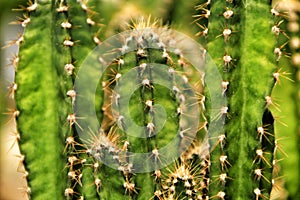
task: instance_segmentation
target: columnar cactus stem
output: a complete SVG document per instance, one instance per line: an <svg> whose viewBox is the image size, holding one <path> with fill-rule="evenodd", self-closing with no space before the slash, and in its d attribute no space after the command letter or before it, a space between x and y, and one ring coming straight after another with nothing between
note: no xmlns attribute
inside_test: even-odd
<svg viewBox="0 0 300 200"><path fill-rule="evenodd" d="M65 128L67 129L63 136L65 143L64 152L62 152L66 154L66 162L68 177L68 183L66 182L64 195L68 197L73 195L75 188L73 187L75 182L82 181L78 179L78 175L77 170L73 168L73 164L67 163L70 159L75 147L75 142L74 135L72 129L73 124L76 122L76 116L72 112L72 107L74 103L76 97L76 93L73 89L72 76L74 75L75 67L73 64L72 55L71 49L74 44L70 34L70 29L73 29L73 24L67 16L66 12L67 13L69 9L69 5L62 1L59 3L53 3L53 8L56 12L55 13L54 23L55 25L53 34L56 42L57 53L54 54L55 65L57 66L58 76L61 80L60 82L62 90L62 94L65 98L66 103L66 113L60 117L68 116L64 120L67 125ZM61 55L64 59L60 59Z"/></svg>
<svg viewBox="0 0 300 200"><path fill-rule="evenodd" d="M76 97L76 91L73 90L72 77L75 77L75 61L78 65L93 46L92 36L84 33L75 25L82 26L86 25L86 16L85 12L78 3L74 2L67 3L63 1L57 2L48 1L39 3L35 1L26 8L31 23L26 24L27 28L23 37L28 41L20 48L20 57L22 62L18 67L19 73L16 74L16 80L22 85L20 90L16 94L16 99L21 98L17 102L17 106L22 110L22 114L18 120L18 128L23 139L21 142L21 150L25 155L25 161L29 174L28 179L32 179L32 176L44 176L41 174L45 169L40 162L47 162L49 156L59 160L62 156L62 153L67 153L66 159L69 163L55 162L52 163L53 166L46 166L54 172L48 171L51 174L56 174L63 177L62 172L65 166L63 165L68 165L68 169L69 185L65 178L50 177L59 180L60 184L50 181L45 177L45 183L41 182L39 183L31 182L33 188L31 197L44 199L46 198L56 198L60 199L59 195L64 195L70 197L75 194L79 194L75 188L76 184L81 185L81 181L82 175L81 170L73 166L76 163L74 155L76 140L72 128L78 118L72 111L72 106ZM31 113L41 113L40 117L30 121L26 120ZM30 158L32 151L38 151L41 155L41 159L36 159ZM37 46L32 46L32 42L36 40L40 41L44 37L42 44ZM82 42L81 48L87 50L85 55L77 46L79 41ZM35 146L26 146L37 139L41 142ZM39 190L40 186L49 188L49 192L45 193ZM82 180L85 182L91 176L87 176ZM32 51L37 56L31 59ZM47 145L43 145L43 141L47 141ZM65 190L57 188L64 186ZM43 67L41 67L41 63L46 63ZM51 113L56 108L57 112ZM54 10L53 14L48 10ZM23 72L27 77L22 76ZM39 133L44 129L43 134ZM66 141L65 145L62 141ZM94 183L94 179L90 183ZM49 197L42 195L50 195ZM40 98L40 101L35 101ZM74 14L76 11L76 18Z"/></svg>
<svg viewBox="0 0 300 200"><path fill-rule="evenodd" d="M131 164L139 162L147 171L151 169L151 163L158 167L165 164L168 155L161 154L160 148L166 146L175 136L175 142L171 154L176 154L176 151L184 147L185 139L189 137L189 129L181 120L181 115L187 115L185 107L185 93L189 92L189 88L184 86L188 80L184 75L180 81L176 71L173 67L174 61L167 51L168 42L167 38L163 38L163 34L154 32L149 29L144 32L143 28L147 28L144 21L140 21L134 29L137 35L130 35L124 38L124 43L120 46L119 51L127 48L132 43L137 43L137 48L135 52L125 54L123 57L117 59L115 64L107 70L109 74L103 77L111 77L102 84L108 87L104 90L111 90L112 98L112 112L116 119L115 124L110 128L124 144L126 151L142 153L152 152L147 156L143 158L147 160L137 160L129 156L124 158L116 155L116 162L119 163L118 169L123 172L124 179L123 184L126 194L134 198L137 196L140 198L152 198L155 190L161 192L162 187L160 181L163 173L168 173L167 169L158 169L153 173L133 175L135 168L140 166ZM160 49L155 50L146 48L150 42L160 44ZM102 159L101 155L97 155L97 148L101 148L102 144L96 141L92 148L96 150L95 155L98 159ZM108 182L103 183L102 197L108 197L106 189ZM165 67L160 66L160 70L150 63L161 63L169 66L169 69ZM120 174L111 174L111 180L119 179ZM123 191L116 187L115 195L122 195ZM127 105L131 94L129 110L131 114L129 116ZM182 131L181 138L175 135L179 130ZM110 130L106 135L112 141ZM175 95L169 95L171 89ZM148 35L154 34L152 40ZM159 85L167 85L167 89ZM174 195L178 196L177 192L173 191ZM179 67L184 64L178 62ZM142 129L136 127L137 125L143 127ZM138 89L132 94L132 90ZM194 105L186 105L192 108ZM165 112L161 108L161 106L165 108ZM179 56L182 62L183 58ZM163 30L168 31L165 27ZM115 129L115 125L119 127ZM132 123L130 119L134 120Z"/></svg>
<svg viewBox="0 0 300 200"><path fill-rule="evenodd" d="M222 199L226 197L234 199L243 199L268 197L271 187L272 156L274 145L274 137L267 136L268 138L263 137L260 141L257 131L257 127L266 127L265 131L273 133L272 128L273 120L272 116L268 110L265 97L270 95L273 84L272 74L275 69L274 58L273 53L275 40L271 33L272 22L269 3L265 1L254 2L250 1L244 2L240 1L236 2L231 1L221 2L212 0L210 12L208 30L208 52L212 57L223 74L222 92L229 98L228 105L224 105L220 110L220 117L225 117L226 121L224 133L210 133L212 138L211 143L212 148L211 161L212 164L210 172L211 181L210 190L210 195ZM220 175L225 174L229 177L225 185L220 183ZM263 174L257 173L259 169ZM232 187L226 187L228 183ZM259 14L259 18L255 17ZM223 16L222 20L219 16Z"/></svg>
<svg viewBox="0 0 300 200"><path fill-rule="evenodd" d="M45 1L38 3L36 1L26 8L30 19L30 23L26 25L26 30L24 34L24 44L21 45L19 54L20 62L17 68L16 81L21 85L16 92L17 108L21 110L18 119L18 129L22 138L20 141L21 152L25 155L24 162L26 168L29 173L28 175L29 187L32 188L30 196L36 199L63 199L63 191L66 186L67 180L62 171L64 167L62 162L55 162L61 159L64 146L64 135L67 135L68 128L64 126L65 120L61 116L66 116L68 111L65 97L62 93L60 84L63 80L59 77L58 73L62 71L64 64L62 59L54 59L60 54L68 55L67 50L62 44L63 40L58 40L63 38L66 33L62 30L55 33L56 37L52 37L53 33L56 29L61 29L57 15L53 15L49 10L55 9L55 4L50 1ZM54 162L49 162L50 159ZM47 187L47 192L44 191Z"/></svg>
<svg viewBox="0 0 300 200"><path fill-rule="evenodd" d="M83 61L90 51L94 48L96 44L93 40L94 35L91 31L91 27L94 27L96 23L92 23L95 22L88 16L93 12L84 1L68 1L68 11L67 13L70 21L74 27L70 30L70 35L74 44L71 48L72 62L76 66L74 70L74 74L72 76L73 82L76 76L78 67ZM70 196L81 196L85 198L89 198L94 199L98 198L97 189L97 182L95 182L97 178L93 172L95 170L90 166L94 164L94 161L85 154L79 154L75 151L69 155L72 156L77 156L80 161L79 166L75 166L74 170L78 171L77 176L73 182L72 188L79 194ZM76 136L76 131L73 131L73 136L71 136L75 138L75 141L80 143ZM76 112L71 114L75 114L76 120L80 120L80 116L76 116ZM85 165L90 167L81 167ZM75 127L76 123L74 123L73 128ZM68 89L74 89L73 87ZM73 179L73 177L70 178Z"/></svg>

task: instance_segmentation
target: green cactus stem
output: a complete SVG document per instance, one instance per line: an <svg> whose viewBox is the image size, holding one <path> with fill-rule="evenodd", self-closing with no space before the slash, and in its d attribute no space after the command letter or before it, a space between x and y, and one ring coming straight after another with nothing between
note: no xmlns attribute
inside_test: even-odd
<svg viewBox="0 0 300 200"><path fill-rule="evenodd" d="M72 162L70 163L74 149L75 138L72 127L76 121L76 117L72 112L72 107L76 94L73 88L72 78L76 72L74 63L79 64L88 52L95 46L92 40L91 34L87 31L80 31L79 26L87 26L83 29L89 29L86 20L86 11L82 10L81 5L75 2L63 2L50 1L38 2L30 2L28 7L24 8L28 15L28 23L23 37L26 41L20 48L20 52L19 57L21 61L16 74L16 81L22 85L16 93L17 107L22 114L18 117L18 129L22 137L21 150L25 155L24 162L25 166L29 173L28 177L29 183L28 187L32 188L30 196L35 199L62 199L64 195L67 196L75 191L75 185L81 182L79 170L74 167ZM55 160L65 160L70 162L55 162ZM44 179L38 179L35 177L44 177ZM81 47L79 51L79 45L82 41ZM69 177L69 184L66 177ZM48 11L53 9L53 13ZM34 152L39 153L34 156ZM47 192L42 188L47 188ZM35 158L38 154L39 159ZM29 145L32 143L36 145Z"/></svg>
<svg viewBox="0 0 300 200"><path fill-rule="evenodd" d="M221 199L227 198L234 199L249 199L268 198L272 187L271 180L274 143L273 119L272 115L268 109L269 106L265 99L270 97L274 81L272 75L276 68L274 54L275 39L271 32L272 24L272 16L270 12L271 8L268 1L234 1L211 1L210 8L202 7L203 13L200 18L208 15L208 42L207 47L208 53L219 68L219 72L223 74L222 93L228 98L228 104L220 108L219 107L220 117L226 117L224 132L220 133L211 132L211 162L210 175L211 183L209 187L210 196ZM216 119L210 118L211 122Z"/></svg>
<svg viewBox="0 0 300 200"><path fill-rule="evenodd" d="M179 165L172 165L177 157L173 158L186 148L186 143L193 143L192 132L198 130L198 122L194 125L190 122L195 116L200 114L198 107L198 98L187 101L193 92L192 86L200 81L192 80L190 87L187 70L192 67L184 61L184 55L181 55L180 50L169 52L167 48L170 42L167 28L161 28L156 32L156 24L152 25L147 21L142 20L134 24L134 28L129 35L121 35L116 41L121 45L112 48L118 57L111 60L107 60L112 53L110 49L107 54L94 52L83 64L85 70L89 76L82 76L79 70L77 90L81 93L78 102L83 101L91 92L93 83L89 81L89 88L83 87L81 83L86 83L90 80L94 80L96 71L103 71L101 86L106 94L111 96L110 105L103 101L105 123L112 124L101 127L99 135L89 141L88 149L95 158L111 164L115 170L111 170L108 166L102 165L99 171L99 178L102 182L99 195L104 199L115 198L152 199L156 193L158 197L167 195L177 197L182 196L181 187L176 188L177 184L171 185L167 182L169 174ZM107 47L115 42L110 40L98 47ZM78 103L78 114L84 115L83 111ZM108 68L102 69L106 64L114 61ZM133 44L133 52L126 52L126 48L131 49ZM191 163L189 170L194 169L194 163ZM192 192L188 196L195 197L196 193ZM133 153L145 153L142 155L133 155ZM140 168L143 168L144 173L139 172ZM149 46L152 42L156 48ZM188 72L194 76L195 72ZM99 63L98 67L93 63ZM172 191L166 188L174 188ZM185 161L176 161L180 163ZM93 132L97 132L96 128Z"/></svg>
<svg viewBox="0 0 300 200"><path fill-rule="evenodd" d="M24 44L21 45L19 57L20 61L16 75L16 80L20 85L19 89L16 93L17 107L20 111L18 119L18 130L22 138L20 142L21 151L24 155L24 163L29 174L27 178L31 189L30 196L35 199L47 199L51 198L62 199L64 195L63 192L67 182L67 177L63 174L64 162L54 162L62 159L64 146L64 136L68 131L68 126L64 126L65 120L62 116L67 115L68 109L68 104L62 91L61 86L65 87L65 84L60 84L64 80L57 74L63 70L63 59L55 59L59 54L66 55L65 59L70 55L67 48L62 45L63 40L59 40L68 35L64 30L54 31L57 29L61 29L58 18L48 11L56 8L50 1L37 4L36 2L30 5L26 8L30 15L30 23L28 24L24 34Z"/></svg>

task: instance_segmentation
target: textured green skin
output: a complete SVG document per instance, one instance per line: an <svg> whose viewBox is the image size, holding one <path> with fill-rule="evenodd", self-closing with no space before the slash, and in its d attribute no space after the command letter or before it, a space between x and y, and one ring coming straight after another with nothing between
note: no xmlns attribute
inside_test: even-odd
<svg viewBox="0 0 300 200"><path fill-rule="evenodd" d="M222 73L223 69L223 59L225 46L223 37L218 37L222 32L221 24L224 24L224 18L220 17L220 13L223 13L225 3L220 1L213 1L211 5L211 16L209 17L208 28L209 32L207 40L207 49L209 54L213 60L216 64L219 70L219 73ZM221 155L221 150L217 145L217 148L213 151L210 156L211 164L209 175L214 183L210 184L209 189L209 196L215 196L220 191L224 191L224 188L220 187L219 182L216 177L217 177L221 174L220 170L220 164L219 159ZM214 138L214 141L211 141L211 146L214 146L217 141L217 136L221 133L212 132L210 138ZM205 102L209 109L210 101L209 99ZM212 120L210 116L208 114L208 120ZM224 76L226 75L222 75L222 77Z"/></svg>
<svg viewBox="0 0 300 200"><path fill-rule="evenodd" d="M246 1L237 2L235 13L238 17L234 16L231 20L237 20L229 22L229 27L233 30L237 30L237 33L232 33L229 39L228 46L225 45L223 36L216 38L224 30L219 26L226 23L222 15L224 11L225 4L219 1L214 1L211 7L211 17L209 20L208 52L212 57L218 66L221 73L223 73L223 62L224 51L227 51L238 62L234 62L224 74L224 80L228 80L230 85L227 92L229 112L225 125L226 137L225 153L231 166L227 165L229 169L228 176L234 180L228 180L228 185L225 189L226 196L231 199L252 199L256 197L253 191L256 187L264 189L263 194L267 197L271 189L271 184L264 185L261 187L254 177L253 171L256 167L263 168L266 178L271 181L270 175L272 170L265 166L260 167L252 164L256 156L255 150L261 146L257 137L257 127L263 125L263 114L266 106L265 97L270 94L273 83L272 74L275 70L273 50L275 41L270 31L272 24L271 16L269 12L270 8L267 1ZM210 175L213 181L220 173L220 166L219 159L221 151L215 150L211 154L212 165ZM219 191L225 190L216 183L210 185L210 192L211 196L216 195ZM272 153L273 145L266 143L262 146L264 151ZM272 164L272 156L267 160ZM239 22L241 25L231 25ZM239 40L235 42L236 38L238 34ZM215 144L216 140L211 143ZM212 133L214 135L220 133Z"/></svg>
<svg viewBox="0 0 300 200"><path fill-rule="evenodd" d="M21 151L25 156L25 160L26 168L29 173L28 179L29 185L32 189L31 195L33 199L63 199L63 192L66 187L67 179L63 172L65 162L56 162L63 159L64 137L67 132L68 127L64 125L65 121L63 117L67 115L67 103L60 89L58 71L55 67L58 61L54 59L59 49L63 51L63 47L54 45L58 43L52 36L56 28L55 18L49 10L53 7L52 3L49 1L39 5L39 9L35 12L31 14L31 23L27 28L24 35L26 42L20 47L20 57L21 61L18 67L18 71L16 75L16 80L20 85L19 90L16 92L17 106L21 113L18 119L18 130L22 138L20 145Z"/></svg>
<svg viewBox="0 0 300 200"><path fill-rule="evenodd" d="M230 104L232 109L232 115L239 113L240 119L234 123L234 120L231 121L233 125L228 133L228 141L230 141L228 147L228 153L234 157L230 158L232 165L232 170L229 176L238 178L233 183L235 187L228 188L233 195L234 199L246 197L250 194L253 196L253 188L241 188L245 184L254 179L244 175L252 173L250 165L253 161L254 153L255 148L258 142L256 129L258 125L262 125L262 117L266 103L264 98L271 93L271 88L274 82L271 74L275 71L273 50L274 48L274 39L270 33L270 29L272 25L270 18L268 1L254 2L248 2L248 4L244 11L245 15L241 18L244 25L243 31L244 33L241 37L241 48L242 48L240 65L233 77L233 91L237 91L230 100ZM265 171L267 179L272 180L270 175L272 170L263 165L262 167ZM266 146L262 146L266 152L272 153L273 146L266 144ZM271 183L267 187L263 187L267 191L262 192L267 196L271 189ZM235 171L246 165L250 166L236 174ZM241 154L235 155L236 149L240 145L238 150ZM272 158L266 158L272 164ZM241 104L240 110L236 107ZM241 85L237 84L234 84L239 81ZM257 19L257 14L261 17ZM252 80L247 77L253 77ZM264 124L272 124L272 122ZM238 187L238 192L235 191ZM242 95L242 101L240 98ZM244 137L246 135L249 137Z"/></svg>
<svg viewBox="0 0 300 200"><path fill-rule="evenodd" d="M76 65L79 66L90 52L96 46L92 39L93 38L93 34L90 27L86 22L87 14L81 7L79 3L78 4L76 0L70 0L72 1L68 1L70 5L68 14L71 22L74 27L71 31L70 34L72 39L75 43L75 44L71 49L73 59L76 61Z"/></svg>
<svg viewBox="0 0 300 200"><path fill-rule="evenodd" d="M87 13L82 9L79 3L75 0L70 0L72 1L68 1L69 7L68 16L72 24L75 28L71 29L70 35L75 44L73 47L71 47L72 62L75 62L74 66L79 66L83 62L86 57L95 46L95 44L92 39L93 37L92 29L86 22L87 17ZM76 186L82 195L83 194L85 198L90 199L98 199L98 194L94 182L95 179L93 175L93 169L88 167L81 167L83 176L82 181L83 188ZM81 153L80 158L83 159L87 159L87 164L93 164L93 160L86 155ZM75 75L73 77L75 80L78 67L76 67L74 71Z"/></svg>
<svg viewBox="0 0 300 200"><path fill-rule="evenodd" d="M75 62L79 65L90 50L95 46L92 40L91 34L78 28L70 34L70 31L62 28L60 24L68 19L74 27L75 24L85 24L86 14L76 2L69 8L69 17L65 13L49 12L51 9L55 10L59 5L53 2L48 1L43 4L39 2L37 11L31 14L31 22L26 29L24 37L27 41L20 49L21 64L18 67L18 72L16 76L16 81L22 85L16 94L17 106L22 114L18 119L18 129L22 137L21 146L21 150L25 155L25 162L26 168L29 172L30 187L32 187L32 198L37 199L63 199L63 190L75 184L71 182L69 184L66 178L67 154L71 155L73 150L71 147L67 148L67 152L62 151L65 147L64 138L74 135L71 132L66 118L68 114L72 113L72 103L65 93L73 87L72 80L72 76L68 76L64 70L64 64ZM91 174L90 168L85 168L82 173L86 175L82 181L85 189L85 195L91 199L97 197L96 191L93 185L94 178L86 173ZM63 45L63 41L70 38L82 42L80 51L77 46L69 47ZM48 188L49 192L44 192L43 188ZM45 177L45 179L36 179L36 177ZM38 44L34 41L43 41ZM38 156L41 159L33 159ZM34 146L30 145L32 143L36 144ZM76 17L72 16L76 13ZM85 29L89 29L86 25ZM34 141L41 141L40 143Z"/></svg>

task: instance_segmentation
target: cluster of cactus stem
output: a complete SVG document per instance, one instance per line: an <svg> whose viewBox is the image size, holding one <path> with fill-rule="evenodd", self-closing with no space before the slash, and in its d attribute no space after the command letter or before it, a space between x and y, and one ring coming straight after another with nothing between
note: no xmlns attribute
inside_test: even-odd
<svg viewBox="0 0 300 200"><path fill-rule="evenodd" d="M272 89L286 74L281 71L281 58L285 56L285 48L289 37L282 28L287 16L265 0L234 1L230 0L199 2L195 0L195 14L190 16L188 23L196 29L195 39L203 45L202 54L205 59L206 71L202 73L196 70L184 55L182 48L171 52L165 47L172 45L172 35L165 36L169 29L162 21L144 18L132 22L131 28L136 34L125 37L120 48L111 50L125 52L104 70L97 90L95 108L102 128L97 131L84 130L89 139L83 142L79 136L80 122L85 117L76 112L78 98L83 98L74 85L81 65L90 52L105 39L102 32L106 29L100 22L102 1L92 0L30 0L27 6L19 8L24 12L24 18L18 21L25 29L24 33L11 43L19 45L19 54L12 59L12 64L15 68L15 81L11 87L11 96L16 99L16 108L12 114L17 123L18 131L16 135L21 151L20 164L25 166L22 172L27 181L23 189L26 198L39 199L199 199L269 199L272 188L276 187L278 158L276 153L280 148L274 132L274 120L270 108L279 109L272 97ZM151 153L144 163L151 162L158 166L162 166L169 155L161 154L160 150L175 138L176 149L182 149L187 141L192 144L172 163L145 173L135 173L136 168L128 152ZM217 96L225 100L219 108L212 108L212 91L208 90L205 80L212 75L210 69L213 65L217 66L217 71L222 77L216 90ZM126 134L136 130L127 123L127 118L132 118L135 123L146 128L138 134L146 134L143 139ZM197 127L190 127L189 121L195 107L199 108L199 122ZM111 168L102 163L104 151L112 156L116 169ZM135 77L129 82L123 81L122 77L131 72L135 70ZM133 40L138 44L137 49L126 53L126 49ZM95 65L100 65L106 62L105 55L98 55ZM132 94L128 107L124 108L124 100L127 94ZM196 94L192 104L186 102L192 90ZM150 63L168 66L159 72ZM146 48L149 41L158 45L156 49ZM223 130L210 128L222 121ZM155 82L162 79L168 87L163 87ZM180 9L177 4L185 1L173 1L173 8ZM299 66L299 56L296 52L294 62ZM148 28L154 29L151 33L140 31ZM131 115L123 115L127 108ZM175 16L173 22L181 22ZM160 112L160 106L164 106L164 112ZM158 27L164 32L155 32ZM132 93L133 84L137 89ZM165 117L165 122L158 120Z"/></svg>

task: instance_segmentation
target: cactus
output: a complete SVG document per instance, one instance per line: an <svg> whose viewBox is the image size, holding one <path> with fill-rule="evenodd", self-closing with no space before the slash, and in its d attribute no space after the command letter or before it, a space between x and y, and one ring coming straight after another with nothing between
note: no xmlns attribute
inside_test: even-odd
<svg viewBox="0 0 300 200"><path fill-rule="evenodd" d="M272 74L276 68L276 59L273 53L276 39L270 31L272 27L272 17L269 12L270 8L267 1L251 2L214 1L210 5L210 9L203 7L202 10L204 12L200 18L209 14L208 25L207 48L209 53L218 67L223 79L222 85L223 89L223 94L227 96L228 103L219 108L222 115L226 118L224 132L212 132L211 146L215 146L211 154L211 166L210 171L211 183L209 189L210 196L222 199L225 195L233 199L250 199L269 198L269 193L271 189L272 169L272 163L274 148L274 135L273 126L274 120L272 115L269 110L269 106L272 104L271 95L272 88L274 81ZM231 187L226 187L227 183Z"/></svg>
<svg viewBox="0 0 300 200"><path fill-rule="evenodd" d="M164 1L151 1L153 5L143 11L138 10L148 2L144 0L133 6L134 1L115 8L104 1L65 0L36 0L21 8L25 18L20 21L25 30L14 43L20 45L19 54L12 62L16 70L15 82L11 88L11 94L16 100L16 108L13 113L20 136L20 163L24 164L24 176L27 180L24 190L27 198L38 199L243 199L269 199L276 175L276 167L278 144L274 130L276 119L270 110L278 109L272 91L284 74L280 73L284 47L288 37L279 29L285 14L270 6L270 1L190 1L186 4L182 0ZM127 21L125 5L143 16L133 21ZM153 12L161 21L146 16L158 5L172 5L165 9ZM190 36L196 35L195 40L187 39L187 35L170 30L177 27ZM123 22L130 23L126 31L112 37L108 37L121 31ZM182 12L185 17L179 17ZM112 10L120 12L115 14Z"/></svg>
<svg viewBox="0 0 300 200"><path fill-rule="evenodd" d="M278 157L284 158L278 164L276 171L281 176L285 178L277 180L277 181L283 191L281 196L288 196L289 199L299 199L300 195L299 182L299 127L299 111L299 95L298 97L299 89L299 41L299 1L293 1L285 4L281 3L277 4L278 9L288 17L288 23L283 23L280 28L285 31L290 38L285 48L288 50L290 57L283 57L281 64L282 68L279 72L287 77L281 80L281 83L276 85L274 89L274 95L279 99L278 103L284 105L285 109L280 112L278 110L274 110L275 115L280 116L284 116L280 120L283 122L274 127L277 134L278 139L281 143L280 148L281 149L278 153ZM280 39L285 43L287 42L286 36ZM283 200L277 192L274 196ZM293 169L289 168L294 165ZM293 112L288 112L289 109Z"/></svg>

